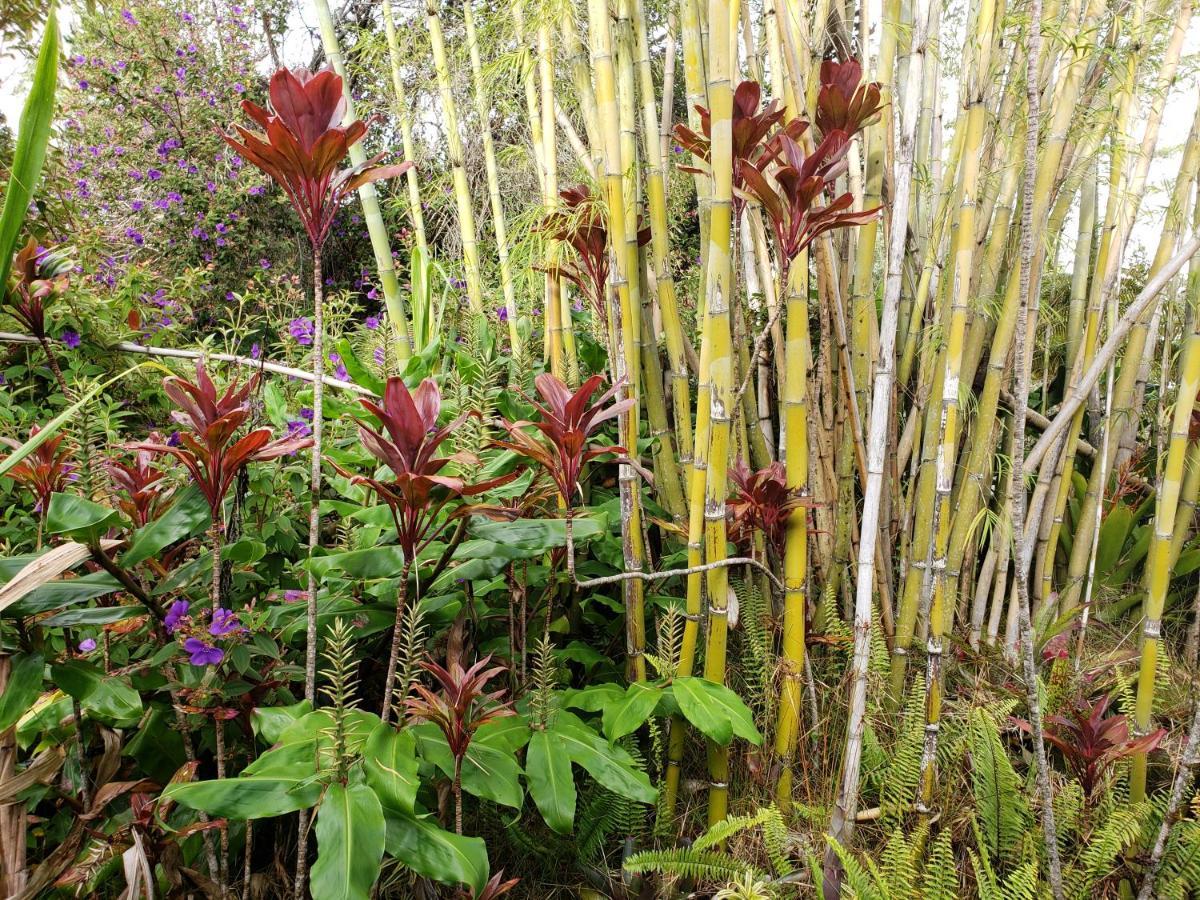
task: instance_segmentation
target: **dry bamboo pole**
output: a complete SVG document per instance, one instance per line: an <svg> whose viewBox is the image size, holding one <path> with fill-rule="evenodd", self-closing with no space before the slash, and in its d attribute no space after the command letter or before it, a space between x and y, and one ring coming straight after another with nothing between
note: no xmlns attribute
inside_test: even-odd
<svg viewBox="0 0 1200 900"><path fill-rule="evenodd" d="M731 42L738 29L739 5L725 0L709 0L708 90L711 126L711 167L712 189L710 207L707 300L708 320L703 342L709 345L709 390L710 398L708 470L704 495L705 564L718 563L726 557L726 500L733 391L733 361L731 334L731 306L734 301L732 254L733 200L732 185L733 172L732 111L734 66ZM728 619L728 569L722 566L707 573L708 625L705 653L704 678L724 684ZM709 775L708 820L711 825L724 819L727 813L729 769L728 748L709 743Z"/></svg>
<svg viewBox="0 0 1200 900"><path fill-rule="evenodd" d="M859 549L854 618L854 649L851 666L851 687L845 751L843 755L841 789L831 817L830 834L844 845L849 840L857 809L862 741L865 725L867 684L876 562L875 543L879 533L880 511L885 488L885 469L896 362L896 338L914 167L916 131L927 47L925 39L929 29L929 0L918 0L913 9L912 48L906 59L906 88L901 116L894 110L897 145L893 180L894 191L889 224L889 238L878 356L875 372L867 444L867 477L864 489L861 540ZM827 872L831 861L827 855Z"/></svg>
<svg viewBox="0 0 1200 900"><path fill-rule="evenodd" d="M630 369L636 371L639 358L636 348L635 311L631 296L620 131L612 36L606 0L589 0L589 36L599 119L603 133L605 182L611 254L610 278L615 301L609 301L616 314L611 316L612 344L616 351L614 373L617 381L625 383L624 392L636 397L635 386L625 380ZM631 466L622 463L619 477L623 546L626 572L641 572L643 567L641 512L636 493L635 474ZM629 674L631 680L645 680L644 646L645 642L644 585L641 579L631 578L624 583ZM620 417L621 440L635 453L638 430L638 408L636 404Z"/></svg>
<svg viewBox="0 0 1200 900"><path fill-rule="evenodd" d="M519 358L521 351L521 339L517 326L517 307L509 254L506 220L500 189L500 182L490 121L490 98L484 78L479 43L474 21L473 0L465 0L462 8L472 74L476 111L479 122L501 283L512 355Z"/></svg>
<svg viewBox="0 0 1200 900"><path fill-rule="evenodd" d="M414 163L405 175L408 194L410 215L413 225L415 243L424 257L428 259L428 247L420 191L419 175L416 164L417 159L410 111L401 66L401 54L392 6L392 0L384 0L381 4L385 29L385 35L388 47L396 116L400 126L404 156L405 160Z"/></svg>
<svg viewBox="0 0 1200 900"><path fill-rule="evenodd" d="M669 365L668 375L674 411L675 440L680 450L680 462L686 465L692 455L691 400L683 331L673 277L669 263L669 224L667 218L665 157L661 150L658 130L659 118L656 107L654 84L646 27L646 17L643 0L633 0L633 23L641 104L645 184L650 226L655 293L661 317ZM645 331L644 340L648 346L654 346L654 331ZM672 98L664 96L663 105L669 105ZM677 470L672 477L678 480Z"/></svg>
<svg viewBox="0 0 1200 900"><path fill-rule="evenodd" d="M1098 205L1098 161L1093 161L1087 168L1081 189L1077 240L1073 264L1069 301L1068 323L1066 330L1066 366L1068 370L1073 366L1079 347L1079 341L1086 304L1089 269Z"/></svg>
<svg viewBox="0 0 1200 900"><path fill-rule="evenodd" d="M1200 318L1193 315L1190 333L1185 341L1178 364L1177 389L1165 465L1157 492L1153 535L1146 562L1148 590L1143 610L1142 638L1134 729L1139 736L1148 734L1151 727L1158 657L1161 639L1161 618L1171 578L1170 551L1184 465L1189 443L1189 429L1197 395L1200 391ZM1146 796L1147 754L1142 751L1134 754L1130 776L1130 802L1139 802Z"/></svg>
<svg viewBox="0 0 1200 900"><path fill-rule="evenodd" d="M439 0L426 0L426 21L440 97L442 118L445 131L460 233L468 299L471 308L478 314L484 311L476 225L472 197L466 174L464 155L439 10Z"/></svg>
<svg viewBox="0 0 1200 900"><path fill-rule="evenodd" d="M403 361L411 355L407 317L394 267L387 230L379 205L375 185L368 183L358 189L364 220L366 224L389 319L395 332L397 357ZM328 0L316 0L315 6L324 51L335 71L343 80L343 94L346 103L344 121L351 122L357 118L355 107ZM366 160L365 149L360 141L349 149L352 164L361 166Z"/></svg>

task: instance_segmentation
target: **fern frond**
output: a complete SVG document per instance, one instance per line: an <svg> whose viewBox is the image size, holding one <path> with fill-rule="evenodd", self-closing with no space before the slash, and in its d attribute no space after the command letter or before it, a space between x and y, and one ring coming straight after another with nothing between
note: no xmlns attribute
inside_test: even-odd
<svg viewBox="0 0 1200 900"><path fill-rule="evenodd" d="M766 874L749 867L744 863L722 853L697 851L693 848L682 849L650 850L635 854L626 860L623 867L627 871L635 874L656 873L670 875L708 883L725 882L736 879L749 870L758 878L766 878Z"/></svg>

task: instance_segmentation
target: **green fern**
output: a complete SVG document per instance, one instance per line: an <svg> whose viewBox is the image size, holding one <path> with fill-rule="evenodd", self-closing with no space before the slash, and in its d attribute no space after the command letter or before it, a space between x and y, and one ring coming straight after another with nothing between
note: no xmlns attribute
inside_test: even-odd
<svg viewBox="0 0 1200 900"><path fill-rule="evenodd" d="M926 900L956 900L959 894L959 880L951 840L951 831L942 829L932 844L926 861L921 881L921 896Z"/></svg>
<svg viewBox="0 0 1200 900"><path fill-rule="evenodd" d="M968 714L965 738L970 763L972 788L976 802L981 836L981 849L997 868L1014 862L1013 855L1031 822L1031 814L1021 795L1021 783L1003 747L994 720L984 708L974 707Z"/></svg>
<svg viewBox="0 0 1200 900"><path fill-rule="evenodd" d="M1159 895L1166 900L1180 900L1200 894L1200 823L1193 820L1184 820L1176 823L1173 827L1164 852L1162 867L1156 884Z"/></svg>

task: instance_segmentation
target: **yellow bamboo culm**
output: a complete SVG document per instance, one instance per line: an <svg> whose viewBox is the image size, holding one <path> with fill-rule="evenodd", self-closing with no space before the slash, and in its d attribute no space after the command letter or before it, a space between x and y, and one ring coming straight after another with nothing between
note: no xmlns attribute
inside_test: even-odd
<svg viewBox="0 0 1200 900"><path fill-rule="evenodd" d="M726 558L727 539L725 510L733 396L733 360L731 330L731 304L733 300L732 241L733 207L732 181L733 171L732 122L733 80L731 37L737 32L740 5L723 0L709 0L708 96L711 120L711 196L709 226L706 329L702 341L709 346L709 455L704 501L705 563L718 563ZM720 566L707 571L708 617L704 678L724 684L728 622L728 568ZM726 818L728 806L729 748L710 743L708 820L711 825Z"/></svg>
<svg viewBox="0 0 1200 900"><path fill-rule="evenodd" d="M473 203L464 163L464 154L450 78L450 73L439 10L438 0L426 0L426 20L440 96L460 231L468 300L471 309L477 313L483 313L481 275Z"/></svg>
<svg viewBox="0 0 1200 900"><path fill-rule="evenodd" d="M409 197L410 215L413 224L414 240L423 257L428 259L428 249L420 191L420 177L416 164L416 155L411 116L408 109L408 102L401 67L401 55L391 0L384 0L382 6L385 35L388 46L396 113L400 126L404 159L414 164L406 174L406 184Z"/></svg>
<svg viewBox="0 0 1200 900"><path fill-rule="evenodd" d="M607 0L589 0L589 34L598 116L603 133L605 197L608 209L611 284L616 298L614 313L610 318L613 329L611 345L614 351L614 375L618 381L628 378L626 390L634 397L635 382L628 376L638 368L639 356L635 340L640 326L631 298L621 146L612 35ZM644 560L640 500L637 490L636 475L631 466L622 464L619 477L623 546L626 571L642 571ZM634 577L623 582L625 596L628 667L630 680L645 680L645 658L644 582ZM639 418L638 405L634 404L620 419L620 437L631 453L635 453Z"/></svg>

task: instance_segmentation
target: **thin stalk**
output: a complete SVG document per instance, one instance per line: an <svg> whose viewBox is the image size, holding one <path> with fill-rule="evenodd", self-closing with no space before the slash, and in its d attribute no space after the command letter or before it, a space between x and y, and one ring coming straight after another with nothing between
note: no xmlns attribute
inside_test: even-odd
<svg viewBox="0 0 1200 900"><path fill-rule="evenodd" d="M396 115L400 125L404 159L413 163L405 175L408 194L410 215L413 225L415 242L423 257L428 258L428 249L420 191L420 185L412 123L401 67L401 53L391 0L384 0L381 4L388 48Z"/></svg>

